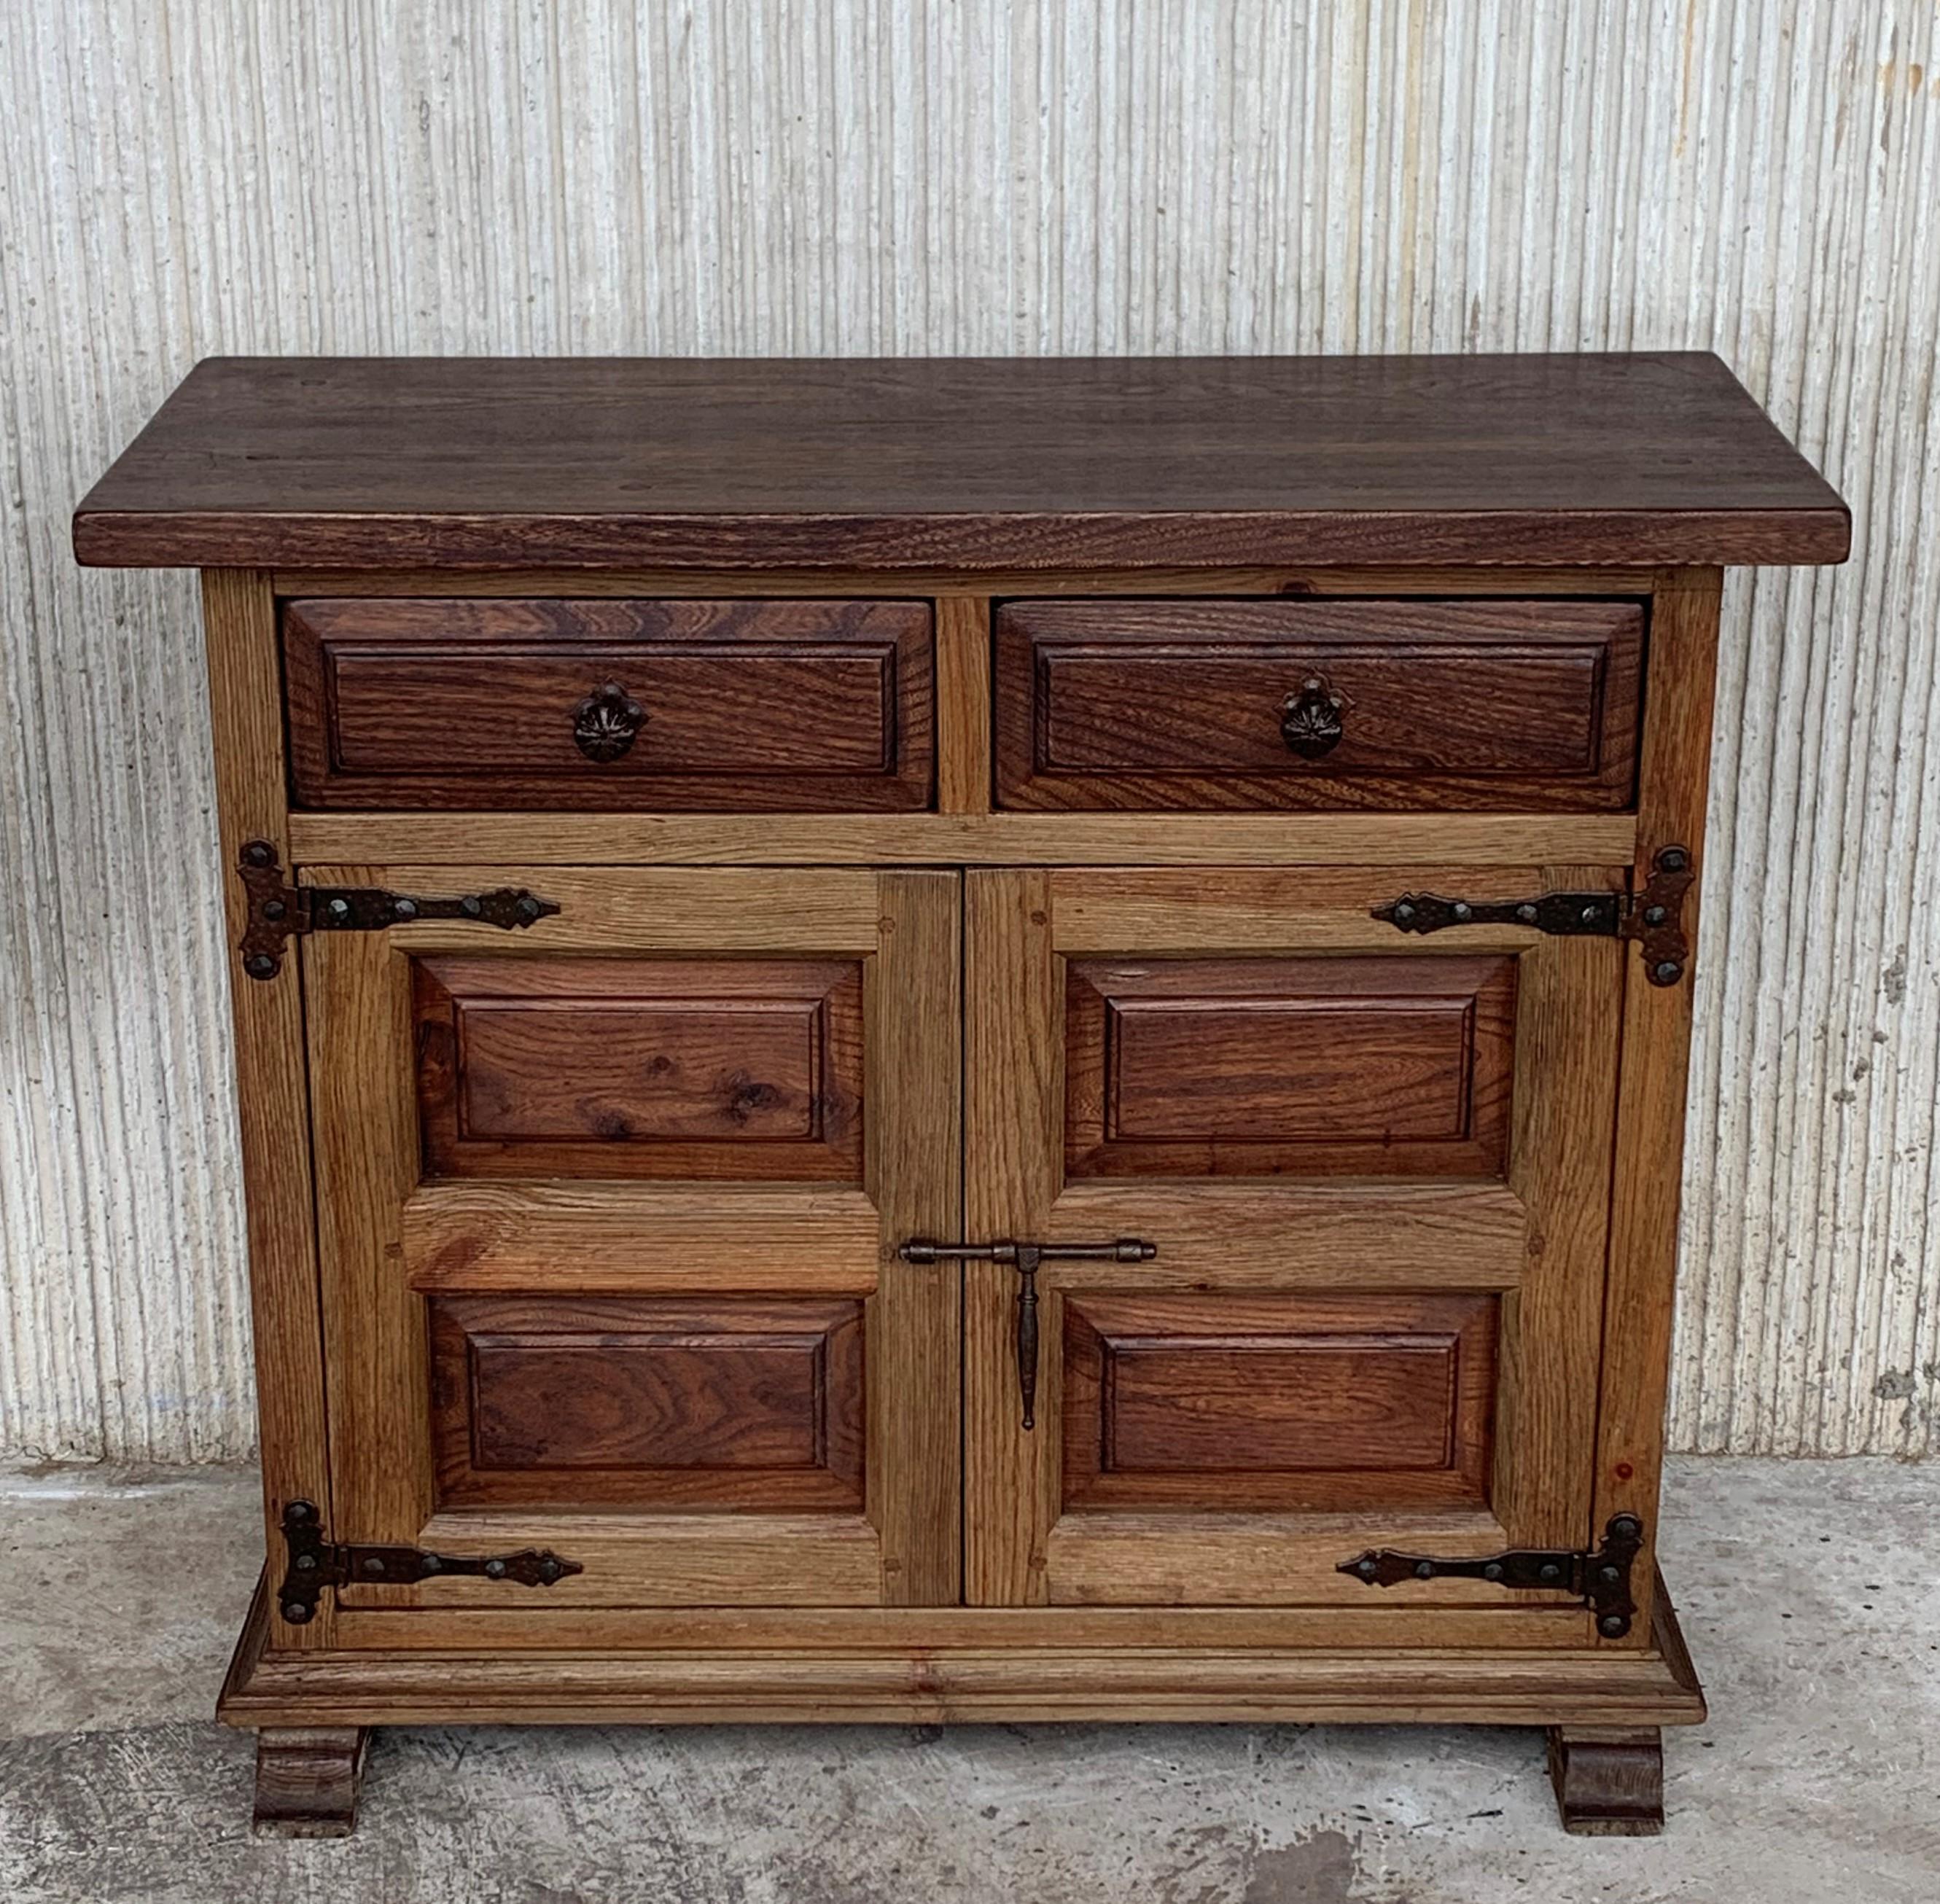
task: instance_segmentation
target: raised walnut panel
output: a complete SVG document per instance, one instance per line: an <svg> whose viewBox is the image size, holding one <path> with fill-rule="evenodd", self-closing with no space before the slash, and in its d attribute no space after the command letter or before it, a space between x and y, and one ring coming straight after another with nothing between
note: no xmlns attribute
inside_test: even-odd
<svg viewBox="0 0 1940 1904"><path fill-rule="evenodd" d="M1019 600L1004 605L996 620L999 805L1031 809L1617 809L1633 797L1644 611L1636 602L1377 601L1374 602Z"/></svg>
<svg viewBox="0 0 1940 1904"><path fill-rule="evenodd" d="M1063 1485L1066 1507L1223 1510L1380 1510L1485 1506L1496 1333L1496 1298L1491 1295L1073 1294L1065 1298Z"/></svg>
<svg viewBox="0 0 1940 1904"><path fill-rule="evenodd" d="M908 810L929 805L933 764L933 668L929 605L916 602L326 599L289 602L282 611L291 773L298 803L318 807L725 810Z"/></svg>
<svg viewBox="0 0 1940 1904"><path fill-rule="evenodd" d="M1516 963L1511 957L1362 956L1072 961L1066 971L1066 1167L1069 1175L1423 1174L1500 1175L1505 1165L1512 1071Z"/></svg>
<svg viewBox="0 0 1940 1904"><path fill-rule="evenodd" d="M426 1171L432 1175L859 1180L863 1141L861 962L828 958L673 959L433 956L416 961L413 974L418 1089Z"/></svg>
<svg viewBox="0 0 1940 1904"><path fill-rule="evenodd" d="M863 1503L864 1307L861 1299L459 1296L432 1302L432 1418L441 1505L557 1507L581 1505L686 1510L859 1510Z"/></svg>

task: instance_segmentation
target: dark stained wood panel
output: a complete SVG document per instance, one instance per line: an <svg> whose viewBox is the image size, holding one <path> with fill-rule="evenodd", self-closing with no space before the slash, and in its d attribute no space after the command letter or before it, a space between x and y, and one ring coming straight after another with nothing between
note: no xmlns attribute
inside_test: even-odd
<svg viewBox="0 0 1940 1904"><path fill-rule="evenodd" d="M998 803L1020 809L1390 809L1613 810L1633 798L1644 610L1639 602L1380 601L1353 603L1198 600L1016 601L1004 605L996 619ZM1282 727L1305 705L1320 707L1338 726L1328 751L1308 758L1289 743Z"/></svg>
<svg viewBox="0 0 1940 1904"><path fill-rule="evenodd" d="M929 605L910 602L331 599L289 602L282 617L293 786L298 803L313 807L721 810L908 810L929 805L933 774L933 668ZM630 745L615 758L590 758L575 739L578 710L612 683L642 715Z"/></svg>
<svg viewBox="0 0 1940 1904"><path fill-rule="evenodd" d="M1066 968L1066 1168L1071 1176L1501 1175L1505 1167L1513 1068L1515 961L1510 957L1432 955L1071 960Z"/></svg>
<svg viewBox="0 0 1940 1904"><path fill-rule="evenodd" d="M1467 1135L1474 1000L1446 996L1353 1003L1282 999L1124 1000L1114 1004L1107 1041L1112 1063L1109 1138L1128 1142L1257 1141L1267 1135L1295 1141L1449 1141Z"/></svg>
<svg viewBox="0 0 1940 1904"><path fill-rule="evenodd" d="M1103 1456L1112 1473L1443 1469L1449 1462L1457 1347L1453 1336L1342 1336L1328 1338L1146 1339L1107 1343Z"/></svg>
<svg viewBox="0 0 1940 1904"><path fill-rule="evenodd" d="M479 1000L459 1006L459 1138L516 1143L551 1141L662 1143L699 1139L757 1144L811 1141L819 1135L822 1000L798 997L770 999L647 998L618 1001L609 1009L577 1001Z"/></svg>
<svg viewBox="0 0 1940 1904"><path fill-rule="evenodd" d="M860 1300L797 1298L652 1299L535 1296L438 1298L432 1303L432 1413L440 1505L733 1511L858 1509L863 1505L864 1309Z"/></svg>
<svg viewBox="0 0 1940 1904"><path fill-rule="evenodd" d="M861 964L842 960L502 957L428 957L413 967L418 1086L425 1167L430 1175L859 1180L863 1139Z"/></svg>
<svg viewBox="0 0 1940 1904"><path fill-rule="evenodd" d="M1696 352L1499 356L837 360L227 358L199 364L78 509L73 529L78 559L111 565L379 567L1056 567L1385 563L1811 562L1843 560L1850 540L1847 510L1714 355Z"/></svg>
<svg viewBox="0 0 1940 1904"><path fill-rule="evenodd" d="M1484 1506L1492 1411L1497 1299L1485 1295L1244 1296L1208 1293L1186 1295L1072 1295L1064 1299L1063 1488L1066 1506L1223 1512Z"/></svg>
<svg viewBox="0 0 1940 1904"><path fill-rule="evenodd" d="M807 1467L818 1464L820 1339L713 1334L556 1336L544 1333L472 1339L473 1459L483 1469L580 1467Z"/></svg>

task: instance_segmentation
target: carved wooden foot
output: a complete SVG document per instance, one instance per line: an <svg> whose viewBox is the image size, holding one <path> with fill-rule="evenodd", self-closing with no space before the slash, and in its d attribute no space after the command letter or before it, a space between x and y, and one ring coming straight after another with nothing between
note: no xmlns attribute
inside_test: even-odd
<svg viewBox="0 0 1940 1904"><path fill-rule="evenodd" d="M369 1735L364 1728L264 1728L258 1731L254 1826L259 1834L296 1839L347 1836L353 1829L358 1791Z"/></svg>
<svg viewBox="0 0 1940 1904"><path fill-rule="evenodd" d="M1563 1826L1577 1835L1647 1835L1659 1834L1664 1824L1661 1734L1658 1728L1627 1729L1558 1726L1548 1729L1548 1765Z"/></svg>

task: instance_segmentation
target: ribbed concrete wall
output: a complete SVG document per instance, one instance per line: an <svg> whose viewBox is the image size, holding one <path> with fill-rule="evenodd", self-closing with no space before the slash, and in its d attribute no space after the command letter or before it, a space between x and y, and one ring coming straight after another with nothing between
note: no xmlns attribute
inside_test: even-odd
<svg viewBox="0 0 1940 1904"><path fill-rule="evenodd" d="M357 0L288 8L247 0L11 0L0 8L0 1452L204 1458L243 1452L251 1432L206 727L187 580L75 572L66 554L71 504L191 361L209 352L1000 353L1715 347L1855 504L1857 556L1841 573L1738 578L1730 590L1698 1046L1675 1436L1689 1448L1830 1452L1929 1449L1940 1386L1932 1213L1940 1016L1939 443L1928 431L1940 317L1935 10L1913 0L1341 0L954 4Z"/></svg>

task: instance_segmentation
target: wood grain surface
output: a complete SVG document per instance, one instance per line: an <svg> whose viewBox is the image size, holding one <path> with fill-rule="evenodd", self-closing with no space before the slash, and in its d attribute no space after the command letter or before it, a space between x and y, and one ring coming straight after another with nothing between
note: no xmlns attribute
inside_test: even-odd
<svg viewBox="0 0 1940 1904"><path fill-rule="evenodd" d="M1644 1520L1646 1547L1636 1565L1640 1609L1651 1594L1674 1315L1693 995L1690 978L1672 987L1650 985L1639 961L1627 961L1622 995L1621 1084L1615 1136L1615 1173L1603 1335L1604 1399L1599 1423L1594 1509L1599 1523L1615 1513L1635 1513ZM1706 880L1704 842L1716 681L1716 644L1722 577L1714 570L1673 572L1661 577L1654 616L1651 711L1640 766L1637 865L1644 868L1663 847L1682 843L1694 853L1699 878L1684 899L1683 924L1694 946L1700 943L1698 914ZM1640 1619L1621 1645L1640 1644Z"/></svg>
<svg viewBox="0 0 1940 1904"><path fill-rule="evenodd" d="M931 566L1472 562L1484 564L1839 561L1850 543L1847 511L1714 355L1701 352L1533 356L834 360L230 358L200 364L76 510L74 543L80 561L111 565L520 566Z"/></svg>
<svg viewBox="0 0 1940 1904"><path fill-rule="evenodd" d="M264 1727L258 1731L252 1825L256 1835L269 1838L301 1839L341 1838L352 1834L370 1734L364 1727Z"/></svg>
<svg viewBox="0 0 1940 1904"><path fill-rule="evenodd" d="M950 1266L917 1267L900 1260L899 1246L912 1235L958 1235L963 1221L963 882L953 871L884 873L877 878L877 949L866 971L865 1015L869 1113L865 1134L865 1187L877 1210L874 1257L878 1282L868 1315L869 1512L880 1543L880 1598L889 1605L953 1604L963 1596L962 1306L961 1275Z"/></svg>
<svg viewBox="0 0 1940 1904"><path fill-rule="evenodd" d="M1252 1174L1499 1175L1505 1150L1512 1059L1515 963L1512 959L1371 956L1359 958L1068 961L1066 969L1065 1168L1070 1176L1177 1177Z"/></svg>
<svg viewBox="0 0 1940 1904"><path fill-rule="evenodd" d="M525 1610L568 1612L613 1606L859 1605L956 1595L956 1400L938 1374L954 1363L955 1284L898 1267L910 1280L886 1289L880 1272L915 1227L947 1223L956 1187L957 880L944 873L552 869L541 882L563 908L512 945L475 922L422 918L385 933L323 933L304 941L334 1476L334 1535L468 1555L548 1545L584 1565ZM868 1186L777 1183L766 1165L749 1184L605 1176L425 1179L413 967L432 964L463 992L609 1007L647 973L689 968L693 984L667 983L673 1000L760 1001L810 970L811 998L843 984L862 992L862 1059L905 1132L895 1147L864 1133ZM468 1362L447 1339L435 1363L429 1312L448 1302L526 1305L530 1340L492 1347L486 1451L544 1458L547 1433L612 1462L475 1469L499 1477L493 1502L440 1505L456 1482L454 1409L435 1434L432 1374ZM819 1421L823 1466L770 1470L785 1506L747 1502L749 1470L682 1467L676 1416L651 1399L677 1394L694 1404L688 1455L703 1453L701 1426L760 1394L770 1436L779 1412ZM352 1613L434 1607L456 1619L504 1610L503 1583L441 1577L406 1586L355 1583L335 1595L348 1646L364 1647ZM322 882L436 892L527 882L515 867L431 869L355 865L305 869ZM577 1114L535 1059L523 1063L535 1112L548 1120ZM829 1449L854 1446L868 1476L830 1480ZM809 1401L800 1370L822 1353L825 1405ZM644 1442L615 1428L619 1418L662 1423ZM850 1318L861 1307L869 1353L854 1361ZM583 1147L618 1153L638 1145L593 1136ZM673 1302L688 1316L650 1342ZM602 1047L583 1040L574 1049L590 1065ZM762 1333L802 1345L762 1347Z"/></svg>
<svg viewBox="0 0 1940 1904"><path fill-rule="evenodd" d="M1166 1239L1161 1257L1137 1269L1140 1290L1249 1289L1514 1289L1527 1267L1527 1213L1521 1199L1503 1184L1476 1177L1217 1177L1195 1179L1103 1176L1069 1181L1056 1201L1052 1237L1078 1238L1125 1233ZM1123 1281L1121 1266L1066 1261L1054 1266L1060 1289L1109 1289Z"/></svg>
<svg viewBox="0 0 1940 1904"><path fill-rule="evenodd" d="M851 864L1338 866L1505 864L1630 861L1636 826L1631 815L943 812L895 815L711 815L448 813L291 813L287 824L292 851L299 861L334 864L385 861L417 866L508 861L528 866Z"/></svg>
<svg viewBox="0 0 1940 1904"><path fill-rule="evenodd" d="M1474 1478L1411 1534L1419 1551L1457 1555L1586 1539L1597 1398L1597 1360L1615 1086L1618 983L1627 949L1613 941L1547 937L1524 928L1463 927L1412 946L1368 909L1411 886L1452 891L1448 867L1406 870L1062 870L970 876L968 1161L972 1236L1147 1237L1159 1251L1150 1265L1045 1264L1044 1366L1066 1367L1066 1329L1090 1305L1134 1299L1203 1304L1203 1340L1214 1341L1221 1305L1323 1299L1379 1315L1383 1297L1442 1298L1487 1307L1499 1341L1487 1366L1491 1434L1464 1433ZM1314 1201L1327 1180L1241 1174L1065 1178L1072 972L1135 975L1205 967L1215 1002L1229 976L1325 964L1340 974L1338 998L1366 991L1363 964L1429 993L1445 961L1454 996L1501 991L1492 1093L1508 1085L1507 1132L1491 1171L1450 1202L1461 1179L1384 1174L1377 1165L1331 1180L1335 1201ZM1329 1522L1313 1509L1234 1508L1200 1500L1125 1506L1066 1494L1064 1410L1084 1390L1041 1391L1036 1431L1020 1428L1011 1330L1016 1279L972 1267L966 1349L971 1578L984 1604L1356 1605L1362 1589L1337 1565L1377 1539L1365 1503ZM1490 869L1463 876L1478 893L1607 889L1620 869L1570 866ZM1252 1395L1271 1424L1276 1385L1244 1385L1234 1360L1222 1394L1240 1406ZM1442 1583L1408 1593L1429 1645ZM1196 1076L1189 1039L1169 1043L1178 1076ZM1189 1394L1183 1360L1173 1357L1172 1386ZM1223 1062L1244 1068L1245 1048L1229 1040ZM1338 1094L1344 1118L1356 1113L1345 1080ZM1155 1089L1151 1114L1171 1114Z"/></svg>
<svg viewBox="0 0 1940 1904"><path fill-rule="evenodd" d="M1485 1505L1496 1314L1495 1298L1478 1296L1219 1294L1067 1296L1063 1310L1063 1485L1066 1506L1188 1509L1206 1513L1301 1510L1379 1513L1414 1508Z"/></svg>
<svg viewBox="0 0 1940 1904"><path fill-rule="evenodd" d="M852 1298L636 1297L535 1295L439 1298L431 1305L432 1412L439 1505L574 1508L596 1506L694 1511L859 1509L863 1505L864 1335L862 1303Z"/></svg>
<svg viewBox="0 0 1940 1904"><path fill-rule="evenodd" d="M1547 1759L1561 1823L1572 1835L1595 1836L1644 1836L1659 1835L1664 1824L1662 1741L1658 1728L1551 1727L1547 1734Z"/></svg>
<svg viewBox="0 0 1940 1904"><path fill-rule="evenodd" d="M467 598L663 598L679 599L809 597L954 596L962 603L1026 596L1497 598L1648 596L1660 571L1654 564L1455 566L1433 564L1331 565L1285 563L1266 565L1084 567L1014 570L985 565L886 569L871 567L734 568L617 567L467 569L457 584L450 570L388 565L377 569L282 568L270 572L278 598L450 596L456 586Z"/></svg>
<svg viewBox="0 0 1940 1904"><path fill-rule="evenodd" d="M999 803L1008 808L1617 809L1632 797L1644 613L1638 602L1276 602L1021 600L1002 605L996 620ZM1290 711L1310 699L1331 711L1338 736L1312 758L1295 750L1282 731Z"/></svg>
<svg viewBox="0 0 1940 1904"><path fill-rule="evenodd" d="M331 1482L313 1168L313 1126L307 1068L305 995L294 972L276 984L255 983L239 975L231 953L230 992L263 1480L265 1550L279 1551L282 1515L290 1501L304 1498L328 1510ZM286 784L273 601L267 574L219 570L203 577L203 611L216 761L217 818L224 873L236 866L245 842L265 839L286 855ZM319 1648L331 1644L331 1615L327 1603L307 1625L276 1621L279 1645ZM239 879L224 877L224 943L233 948L247 928L249 904Z"/></svg>
<svg viewBox="0 0 1940 1904"><path fill-rule="evenodd" d="M412 1191L401 1213L401 1249L412 1287L422 1290L518 1292L547 1288L567 1263L575 1290L640 1294L714 1288L737 1291L869 1294L877 1286L877 1209L861 1189L811 1182L749 1184L714 1180L661 1182L576 1179L554 1181L471 1177L429 1180Z"/></svg>
<svg viewBox="0 0 1940 1904"><path fill-rule="evenodd" d="M412 964L418 1097L427 1171L435 1175L617 1177L860 1180L862 1149L862 970L859 960L581 958L503 956L430 958Z"/></svg>
<svg viewBox="0 0 1940 1904"><path fill-rule="evenodd" d="M302 806L688 810L913 810L930 803L933 760L933 666L929 605L908 602L331 599L288 602L282 615L293 781ZM611 683L640 711L634 739L616 758L590 758L575 739L578 709Z"/></svg>
<svg viewBox="0 0 1940 1904"><path fill-rule="evenodd" d="M1648 1650L1591 1650L1572 1644L1581 1612L1504 1613L1479 1617L1524 1633L1492 1646L1477 1616L1438 1610L1438 1626L1463 1634L1462 1651L1423 1647L1419 1619L1375 1648L1322 1634L1337 1614L1299 1615L1315 1634L1307 1647L1222 1639L1236 1622L1231 1613L1130 1612L1143 1635L1110 1645L1059 1641L1059 1614L893 1610L785 1614L801 1638L792 1647L767 1637L705 1651L657 1647L636 1610L603 1619L602 1637L564 1648L484 1647L434 1615L374 1616L366 1623L383 1644L319 1655L267 1651L259 1620L247 1625L224 1689L218 1716L229 1725L304 1725L349 1713L361 1723L400 1724L703 1723L1206 1720L1640 1726L1700 1723L1706 1711L1667 1602ZM1174 1644L1173 1631L1191 1637L1195 1621L1211 1627L1203 1643ZM1551 1644L1530 1644L1528 1628L1553 1626ZM1242 1628L1289 1616L1238 1614ZM883 1631L837 1637L856 1620Z"/></svg>

